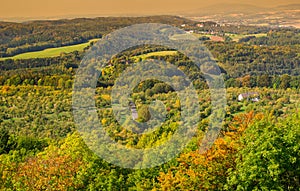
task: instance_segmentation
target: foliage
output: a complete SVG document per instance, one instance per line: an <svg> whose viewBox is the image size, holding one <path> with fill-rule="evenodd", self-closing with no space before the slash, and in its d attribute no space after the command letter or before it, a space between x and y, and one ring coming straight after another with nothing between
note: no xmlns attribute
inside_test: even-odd
<svg viewBox="0 0 300 191"><path fill-rule="evenodd" d="M299 117L299 113L298 113L284 120L277 121L267 118L259 121L246 130L245 135L240 139L244 146L240 147L239 150L236 161L236 170L232 170L228 178L228 190L297 190L300 186L299 182L300 174L300 162L299 160L300 156L299 149L300 131L299 127L300 123Z"/></svg>
<svg viewBox="0 0 300 191"><path fill-rule="evenodd" d="M220 67L226 84L227 100L226 114L220 134L214 145L206 152L199 152L199 147L207 130L212 110L211 93L200 69L186 56L167 47L146 45L129 49L113 57L101 73L95 91L95 104L100 122L111 139L127 147L142 149L160 145L171 137L180 125L181 107L180 101L174 88L163 82L156 80L141 81L134 89L130 97L137 107L140 122L148 121L152 116L148 106L154 103L161 103L165 105L165 121L151 133L139 134L130 131L135 129L126 128L118 123L111 108L112 87L120 74L133 63L147 59L163 60L173 64L186 74L192 81L198 94L199 114L201 119L197 125L197 132L187 147L174 159L157 167L143 170L124 169L108 163L91 151L76 130L72 112L72 88L74 76L86 50L63 54L54 57L22 59L17 60L9 59L0 61L0 190L188 190L299 190L299 112L294 108L298 108L300 95L298 29L270 29L266 27L221 25L213 22L204 22L202 27L198 27L199 22L191 21L183 18L170 16L155 16L136 18L105 18L50 21L38 21L27 23L0 23L0 51L2 56L14 55L23 52L42 50L47 48L84 43L91 39L100 37L118 28L145 21L158 22L179 26L187 30L193 30L203 36L213 33L226 38L226 42L213 42L203 38L205 44L215 57ZM257 92L260 98L258 102L247 100L240 102L236 101L240 93ZM175 76L171 79L175 83L182 78ZM131 76L128 80L135 80ZM161 113L162 109L157 107Z"/></svg>

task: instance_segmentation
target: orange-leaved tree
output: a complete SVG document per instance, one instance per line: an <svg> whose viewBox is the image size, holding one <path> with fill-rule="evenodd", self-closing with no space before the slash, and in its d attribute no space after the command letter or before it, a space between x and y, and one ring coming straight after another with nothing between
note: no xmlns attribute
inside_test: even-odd
<svg viewBox="0 0 300 191"><path fill-rule="evenodd" d="M257 119L262 118L262 114L254 114L254 112L250 112L245 114L240 114L234 117L234 118L230 125L230 131L225 133L215 141L214 145L206 152L201 154L199 150L181 154L178 159L179 165L170 169L167 173L161 173L158 179L160 183L158 186L159 189L164 190L222 190L227 181L228 173L228 169L235 168L235 160L236 154L240 145L239 138L247 127Z"/></svg>

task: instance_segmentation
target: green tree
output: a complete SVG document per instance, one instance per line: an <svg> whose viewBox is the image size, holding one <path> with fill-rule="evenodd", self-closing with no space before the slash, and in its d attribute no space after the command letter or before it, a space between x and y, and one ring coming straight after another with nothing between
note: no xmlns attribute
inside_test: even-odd
<svg viewBox="0 0 300 191"><path fill-rule="evenodd" d="M289 75L285 74L281 76L281 82L279 87L285 89L289 88L290 86L291 77Z"/></svg>
<svg viewBox="0 0 300 191"><path fill-rule="evenodd" d="M232 170L229 175L227 189L230 190L298 190L300 186L299 178L300 180L300 146L299 142L300 138L300 113L295 115L284 120L277 121L277 122L267 119L259 121L246 130L245 134L242 138L241 141L245 146L241 148L238 154L236 162L236 170Z"/></svg>
<svg viewBox="0 0 300 191"><path fill-rule="evenodd" d="M5 128L1 127L0 130L0 155L4 153L7 153L9 150L8 146L9 136L9 131Z"/></svg>
<svg viewBox="0 0 300 191"><path fill-rule="evenodd" d="M151 115L149 111L148 106L144 105L142 105L138 110L138 121L143 122L147 122L149 119L150 121Z"/></svg>

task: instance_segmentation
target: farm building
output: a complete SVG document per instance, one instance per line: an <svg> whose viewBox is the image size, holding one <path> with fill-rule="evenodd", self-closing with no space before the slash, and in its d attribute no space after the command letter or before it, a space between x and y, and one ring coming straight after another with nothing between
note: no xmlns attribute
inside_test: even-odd
<svg viewBox="0 0 300 191"><path fill-rule="evenodd" d="M248 101L250 100L254 102L258 102L259 100L259 93L255 92L248 92L246 93L240 94L238 97L238 101L242 101L246 99Z"/></svg>
<svg viewBox="0 0 300 191"><path fill-rule="evenodd" d="M188 34L190 34L194 33L194 30L190 30L185 32Z"/></svg>

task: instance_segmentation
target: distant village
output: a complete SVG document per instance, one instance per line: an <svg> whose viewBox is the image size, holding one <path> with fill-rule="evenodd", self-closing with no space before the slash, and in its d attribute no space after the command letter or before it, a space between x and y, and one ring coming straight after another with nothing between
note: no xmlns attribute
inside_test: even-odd
<svg viewBox="0 0 300 191"><path fill-rule="evenodd" d="M226 24L220 24L213 22L203 22L196 24L196 26L191 26L187 24L182 24L181 27L184 30L189 34L194 34L199 36L200 37L208 37L206 38L202 38L205 40L209 40L218 42L222 42L225 41L224 34L223 34L217 29L220 29L220 27L229 27L232 25Z"/></svg>

